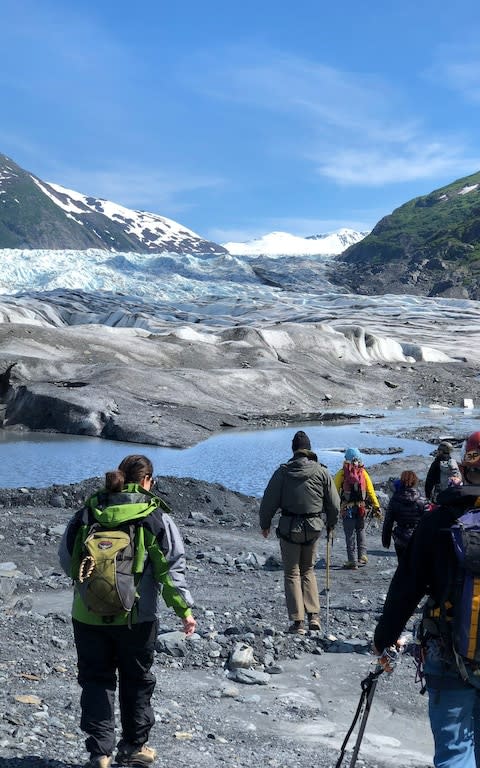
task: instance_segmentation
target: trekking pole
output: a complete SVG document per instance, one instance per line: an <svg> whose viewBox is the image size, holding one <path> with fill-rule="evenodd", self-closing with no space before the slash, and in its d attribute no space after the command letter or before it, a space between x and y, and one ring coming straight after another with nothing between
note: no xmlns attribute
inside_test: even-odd
<svg viewBox="0 0 480 768"><path fill-rule="evenodd" d="M379 676L383 671L383 667L377 665L374 671L370 672L368 676L361 682L361 687L362 691L355 715L351 725L342 744L339 758L334 768L340 768L343 760L348 742L363 709L364 711L350 764L350 768L354 768L357 758L367 721Z"/></svg>
<svg viewBox="0 0 480 768"><path fill-rule="evenodd" d="M326 635L329 635L330 607L330 567L331 545L331 541L332 533L331 529L327 529L327 539L326 562L326 628Z"/></svg>
<svg viewBox="0 0 480 768"><path fill-rule="evenodd" d="M379 677L385 671L385 667L381 664L377 663L375 670L370 672L366 678L361 683L361 687L362 691L355 715L351 725L342 744L339 758L334 768L340 768L343 760L348 742L363 709L363 714L349 767L353 768L356 764L367 722ZM398 656L398 651L393 649L384 650L382 657L387 657L390 667L391 672Z"/></svg>

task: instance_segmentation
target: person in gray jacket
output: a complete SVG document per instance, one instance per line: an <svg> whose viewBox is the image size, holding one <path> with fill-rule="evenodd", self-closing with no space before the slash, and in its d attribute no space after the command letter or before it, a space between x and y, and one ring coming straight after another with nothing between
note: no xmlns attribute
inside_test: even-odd
<svg viewBox="0 0 480 768"><path fill-rule="evenodd" d="M286 463L281 465L273 474L265 490L260 507L260 525L263 537L268 537L274 515L280 510L280 516L276 533L279 539L284 571L285 596L290 622L289 633L305 634L304 621L307 613L309 630L320 631L320 605L318 587L314 570L318 538L326 523L328 532L336 526L340 505L340 499L332 478L324 465L318 462L316 454L312 452L310 440L304 431L297 431L292 440L293 457Z"/></svg>

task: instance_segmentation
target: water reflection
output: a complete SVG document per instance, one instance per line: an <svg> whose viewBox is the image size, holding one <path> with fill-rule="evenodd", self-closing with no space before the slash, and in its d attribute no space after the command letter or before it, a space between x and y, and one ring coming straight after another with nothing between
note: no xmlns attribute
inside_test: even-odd
<svg viewBox="0 0 480 768"><path fill-rule="evenodd" d="M312 424L296 424L287 428L240 432L227 432L214 436L191 448L183 450L163 448L154 446L108 441L95 438L45 434L14 434L0 431L0 487L45 487L54 483L65 484L76 482L88 477L104 474L106 470L116 467L125 454L136 452L145 453L152 458L157 474L196 478L220 483L234 490L260 496L272 472L279 463L289 458L291 438L297 429L306 429L320 460L334 473L341 465L343 449L349 445L376 450L377 454L365 456L366 467L392 457L387 452L389 448L401 448L403 457L414 455L428 456L432 450L432 443L397 436L422 426L435 428L434 437L442 430L442 435L463 436L478 428L480 417L478 409L467 411L452 409L441 411L426 409L412 409L387 412L381 420L361 417L358 422L338 425Z"/></svg>

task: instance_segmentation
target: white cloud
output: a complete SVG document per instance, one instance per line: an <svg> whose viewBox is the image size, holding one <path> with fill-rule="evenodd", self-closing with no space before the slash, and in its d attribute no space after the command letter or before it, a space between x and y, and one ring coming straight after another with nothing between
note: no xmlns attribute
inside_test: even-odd
<svg viewBox="0 0 480 768"><path fill-rule="evenodd" d="M58 170L57 178L47 179L85 194L103 198L131 208L140 208L166 216L188 209L192 205L178 202L178 197L193 192L220 187L225 183L221 178L184 173L177 170L170 172L160 172L147 169L129 169L122 166L118 171L84 170L68 169Z"/></svg>
<svg viewBox="0 0 480 768"><path fill-rule="evenodd" d="M319 153L317 159L317 171L320 175L328 177L339 183L347 185L381 186L394 182L406 182L448 175L458 176L470 173L480 165L480 157L467 157L449 144L432 143L432 144L398 146L396 154L391 147L385 146L379 149L337 150L327 154Z"/></svg>
<svg viewBox="0 0 480 768"><path fill-rule="evenodd" d="M458 93L468 102L478 103L480 99L480 45L477 40L472 43L464 40L461 46L444 45L439 48L436 61L427 74L433 81Z"/></svg>
<svg viewBox="0 0 480 768"><path fill-rule="evenodd" d="M380 76L345 72L323 64L265 49L261 51L235 48L222 53L222 67L214 66L206 59L203 63L203 80L196 85L212 97L239 103L256 111L271 115L268 151L275 152L281 157L301 156L310 164L313 171L340 184L378 186L438 177L447 174L471 173L479 166L479 158L471 156L464 136L442 134L441 129L430 130L411 110L403 94ZM218 62L218 51L214 61Z"/></svg>

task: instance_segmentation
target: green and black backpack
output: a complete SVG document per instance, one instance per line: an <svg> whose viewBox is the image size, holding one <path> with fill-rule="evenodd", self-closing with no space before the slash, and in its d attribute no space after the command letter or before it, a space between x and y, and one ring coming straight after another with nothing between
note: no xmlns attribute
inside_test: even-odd
<svg viewBox="0 0 480 768"><path fill-rule="evenodd" d="M78 568L78 574L74 575L78 591L88 610L102 617L114 617L122 613L132 611L137 597L137 585L144 567L145 556L144 531L140 521L125 523L114 528L106 528L96 521L91 525L83 542L82 555Z"/></svg>
<svg viewBox="0 0 480 768"><path fill-rule="evenodd" d="M85 506L78 514L78 525L73 546L71 572L77 594L87 611L109 623L123 617L131 621L138 598L138 591L149 553L154 545L156 537L146 519L157 510L171 512L167 504L160 498L140 488L135 484L130 484L117 494L112 494L102 491L89 498Z"/></svg>

